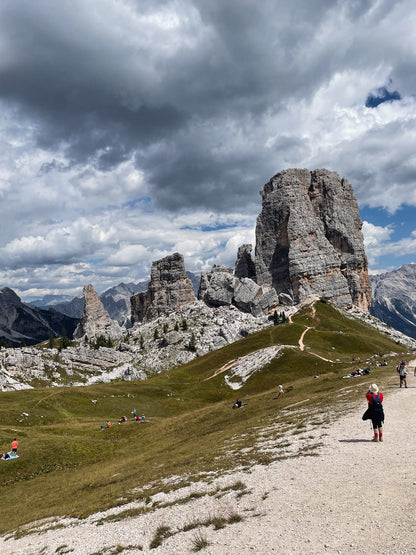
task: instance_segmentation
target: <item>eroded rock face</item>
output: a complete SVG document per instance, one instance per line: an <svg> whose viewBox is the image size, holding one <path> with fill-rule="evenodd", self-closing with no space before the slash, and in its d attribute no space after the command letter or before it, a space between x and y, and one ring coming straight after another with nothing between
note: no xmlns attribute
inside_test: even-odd
<svg viewBox="0 0 416 555"><path fill-rule="evenodd" d="M179 252L152 263L151 276L147 291L138 294L131 297L131 320L133 325L139 322L147 322L155 319L161 315L166 314L175 310L186 304L196 300L192 283L186 274L183 256Z"/></svg>
<svg viewBox="0 0 416 555"><path fill-rule="evenodd" d="M120 338L123 334L123 330L116 321L111 320L100 299L93 286L90 284L83 287L85 303L84 310L80 321L74 333L74 338L78 339L86 336L90 340L100 336L112 340Z"/></svg>
<svg viewBox="0 0 416 555"><path fill-rule="evenodd" d="M234 277L232 268L223 266L214 266L211 271L207 273L205 272L201 273L201 278L200 287L198 295L198 299L203 300L207 305L212 307L227 306L232 304L234 293Z"/></svg>
<svg viewBox="0 0 416 555"><path fill-rule="evenodd" d="M234 275L238 278L249 278L256 281L256 275L255 264L251 254L252 250L252 244L245 244L240 246L238 250L237 259L235 265L235 270Z"/></svg>
<svg viewBox="0 0 416 555"><path fill-rule="evenodd" d="M255 263L257 284L270 284L278 294L284 293L291 296L296 304L315 295L330 299L340 307L354 305L368 311L371 303L371 289L368 276L368 266L363 244L362 225L352 187L347 180L339 177L337 173L325 170L290 169L277 174L266 184L261 192L263 203L262 211L257 218Z"/></svg>
<svg viewBox="0 0 416 555"><path fill-rule="evenodd" d="M278 304L278 297L275 290L267 285L263 286L259 286L254 280L246 277L239 278L234 275L232 268L221 266L214 266L211 272L202 272L200 286L198 295L198 299L204 301L209 307L231 306L235 306L240 310L258 316L265 314Z"/></svg>

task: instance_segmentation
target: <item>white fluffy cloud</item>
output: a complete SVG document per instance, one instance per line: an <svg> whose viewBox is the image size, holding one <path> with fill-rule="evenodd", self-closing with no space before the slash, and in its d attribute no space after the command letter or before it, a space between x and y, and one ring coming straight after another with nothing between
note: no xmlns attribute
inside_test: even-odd
<svg viewBox="0 0 416 555"><path fill-rule="evenodd" d="M240 243L254 243L255 219L261 208L258 192L272 175L287 167L329 168L347 178L354 187L360 207L381 208L392 216L401 206L416 207L416 135L416 35L416 8L412 0L364 0L329 3L323 0L251 3L238 1L146 0L142 2L107 0L64 2L3 2L0 8L0 179L0 282L28 296L38 292L73 292L91 281L100 291L120 281L147 279L152 261L175 251L183 252L188 270L208 270L213 263L233 266ZM413 233L393 240L392 229L368 222L363 225L370 268L377 270L379 257L391 254L414 255ZM375 97L389 93L392 101L365 105L370 92Z"/></svg>

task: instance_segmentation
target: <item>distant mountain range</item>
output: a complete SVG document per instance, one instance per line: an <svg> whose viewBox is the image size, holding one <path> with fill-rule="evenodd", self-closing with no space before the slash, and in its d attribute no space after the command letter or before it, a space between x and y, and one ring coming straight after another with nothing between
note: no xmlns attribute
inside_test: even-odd
<svg viewBox="0 0 416 555"><path fill-rule="evenodd" d="M84 298L61 295L48 295L25 305L11 288L0 288L0 340L19 346L22 342L31 345L48 339L50 335L57 336L62 335L62 329L66 330L67 336L71 338L84 309ZM408 336L416 339L416 264L408 264L387 273L371 277L372 292L372 303L370 311L372 315ZM132 295L147 290L148 280L137 283L122 283L103 292L100 298L110 317L129 328L131 311L130 300ZM200 276L187 271L187 277L191 280L196 296L199 288Z"/></svg>
<svg viewBox="0 0 416 555"><path fill-rule="evenodd" d="M19 346L23 344L32 345L48 339L51 335L54 337L62 335L63 328L67 335L71 339L79 320L63 314L53 309L43 309L23 303L16 293L10 288L5 287L0 289L0 338L4 343Z"/></svg>
<svg viewBox="0 0 416 555"><path fill-rule="evenodd" d="M405 334L416 339L416 264L406 264L397 269L387 273L375 276L371 276L371 281L373 293L371 309L370 314Z"/></svg>
<svg viewBox="0 0 416 555"><path fill-rule="evenodd" d="M117 321L122 325L129 327L130 323L130 298L133 294L147 290L147 281L143 281L136 284L132 283L121 283L103 292L100 298L104 306L111 318ZM31 301L30 305L42 308L51 308L73 318L80 319L84 309L84 296L69 298L65 296L48 295L40 299Z"/></svg>
<svg viewBox="0 0 416 555"><path fill-rule="evenodd" d="M120 324L129 328L131 324L130 319L131 311L130 298L135 294L141 292L146 291L148 286L149 281L143 281L136 283L121 283L107 290L100 295L101 300L110 317L115 320ZM72 298L68 296L48 295L40 299L32 301L28 305L44 309L51 308L73 318L80 319L84 309L84 297L76 297ZM200 275L191 272L187 272L187 277L191 280L196 296L198 292L200 280Z"/></svg>

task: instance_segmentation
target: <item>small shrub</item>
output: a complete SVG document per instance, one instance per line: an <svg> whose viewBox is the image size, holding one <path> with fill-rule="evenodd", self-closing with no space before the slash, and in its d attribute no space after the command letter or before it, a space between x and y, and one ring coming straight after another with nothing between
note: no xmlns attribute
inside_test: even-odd
<svg viewBox="0 0 416 555"><path fill-rule="evenodd" d="M243 521L243 517L237 513L231 513L226 521L230 524L231 524Z"/></svg>
<svg viewBox="0 0 416 555"><path fill-rule="evenodd" d="M201 531L197 531L192 542L193 544L193 552L197 552L209 546L210 544L205 535Z"/></svg>
<svg viewBox="0 0 416 555"><path fill-rule="evenodd" d="M172 535L171 530L169 526L159 526L156 530L153 538L149 545L150 549L153 549L158 547L162 544L163 540L171 536Z"/></svg>
<svg viewBox="0 0 416 555"><path fill-rule="evenodd" d="M225 528L227 521L225 518L221 517L213 517L211 520L211 522L215 530L219 530L220 529Z"/></svg>

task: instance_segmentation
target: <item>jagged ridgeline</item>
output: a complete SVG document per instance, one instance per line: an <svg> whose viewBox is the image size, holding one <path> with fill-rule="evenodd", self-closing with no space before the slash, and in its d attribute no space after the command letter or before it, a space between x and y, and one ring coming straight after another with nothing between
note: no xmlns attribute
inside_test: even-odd
<svg viewBox="0 0 416 555"><path fill-rule="evenodd" d="M197 298L211 308L236 306L240 311L260 317L286 306L296 305L311 296L323 297L342 307L357 306L368 312L371 302L371 291L361 229L362 225L352 187L347 180L328 170L289 169L276 174L261 190L262 210L257 219L255 255L252 259L252 245L242 245L238 250L235 268L216 266L209 272L202 272ZM76 338L103 336L110 339L119 338L124 332L124 325L139 324L154 320L195 301L195 283L191 282L181 254L176 253L152 263L151 278L146 291L142 284L121 284L102 295L103 308L92 286L87 286L83 297L89 301L75 334ZM14 347L21 343L32 344L60 334L64 328L70 339L78 322L60 315L58 310L40 311L21 302L11 290L3 287L3 301L0 305L3 341L12 341ZM111 321L119 311L121 328ZM79 297L77 306L85 307L85 301ZM115 305L126 307L121 310L113 312ZM135 286L138 293L132 295L131 291Z"/></svg>
<svg viewBox="0 0 416 555"><path fill-rule="evenodd" d="M210 307L235 306L240 310L259 316L275 311L279 306L296 305L313 296L322 297L343 308L357 306L368 313L371 303L371 287L368 275L368 265L363 243L362 224L353 190L349 182L334 172L323 170L290 169L276 174L261 190L262 210L257 220L256 233L255 260L251 257L252 245L243 245L239 248L235 268L216 266L209 272L202 272L198 298ZM132 323L149 321L169 311L194 300L192 285L187 279L182 254L175 254L153 263L148 291L132 297Z"/></svg>

